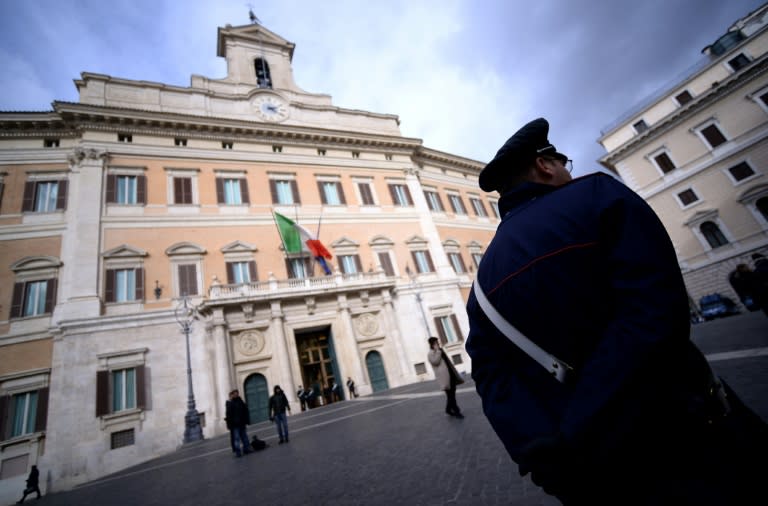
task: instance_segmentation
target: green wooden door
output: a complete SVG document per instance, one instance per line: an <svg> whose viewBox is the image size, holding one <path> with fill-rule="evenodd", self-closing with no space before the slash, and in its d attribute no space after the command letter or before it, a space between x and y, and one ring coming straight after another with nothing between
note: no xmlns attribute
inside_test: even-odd
<svg viewBox="0 0 768 506"><path fill-rule="evenodd" d="M267 420L269 419L268 407L269 393L266 380L264 376L260 374L254 374L247 377L245 383L245 400L248 406L251 424Z"/></svg>
<svg viewBox="0 0 768 506"><path fill-rule="evenodd" d="M383 361L380 354L376 351L371 351L366 356L366 364L370 381L374 392L385 390L389 388Z"/></svg>

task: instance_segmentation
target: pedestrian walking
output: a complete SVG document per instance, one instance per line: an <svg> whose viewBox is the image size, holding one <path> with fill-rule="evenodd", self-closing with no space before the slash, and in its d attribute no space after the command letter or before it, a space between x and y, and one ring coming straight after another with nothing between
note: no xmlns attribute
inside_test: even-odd
<svg viewBox="0 0 768 506"><path fill-rule="evenodd" d="M451 416L458 418L464 418L456 401L456 386L464 382L463 378L459 375L450 359L440 345L439 339L435 337L431 337L427 340L430 347L428 354L428 359L433 368L437 380L440 386L446 393L446 405L445 412Z"/></svg>
<svg viewBox="0 0 768 506"><path fill-rule="evenodd" d="M467 307L471 330L465 347L472 359L472 374L487 417L523 476L530 473L534 482L567 505L702 505L749 504L748 498L762 495L762 470L751 462L762 461L767 450L765 423L713 375L705 358L690 340L689 301L674 248L664 226L645 201L613 177L599 173L571 180L571 161L548 141L549 123L541 117L525 125L508 140L479 175L480 189L499 192L502 220L481 261Z"/></svg>
<svg viewBox="0 0 768 506"><path fill-rule="evenodd" d="M31 470L26 481L26 486L22 498L15 504L22 504L28 495L36 492L37 496L36 499L40 499L42 495L39 488L39 471L36 465L32 465Z"/></svg>
<svg viewBox="0 0 768 506"><path fill-rule="evenodd" d="M300 403L300 407L302 412L307 410L307 404L306 393L302 385L299 385L299 387L297 391L297 397Z"/></svg>
<svg viewBox="0 0 768 506"><path fill-rule="evenodd" d="M251 452L249 448L250 444L247 433L247 427L250 423L250 416L248 408L246 404L239 395L239 391L236 389L230 392L230 399L226 402L225 409L225 420L227 427L230 431L230 442L236 457L240 457Z"/></svg>
<svg viewBox="0 0 768 506"><path fill-rule="evenodd" d="M350 398L357 398L358 396L357 392L356 391L355 383L352 379L351 377L348 377L346 384L347 387L350 393Z"/></svg>
<svg viewBox="0 0 768 506"><path fill-rule="evenodd" d="M279 445L285 442L289 442L289 436L286 411L290 412L290 406L286 397L279 385L276 385L273 390L274 394L269 398L269 406L270 420L276 423L279 440Z"/></svg>

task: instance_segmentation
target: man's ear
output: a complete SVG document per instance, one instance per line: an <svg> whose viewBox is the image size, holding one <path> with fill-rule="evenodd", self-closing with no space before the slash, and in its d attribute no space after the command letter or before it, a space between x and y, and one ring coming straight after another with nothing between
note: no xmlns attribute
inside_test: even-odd
<svg viewBox="0 0 768 506"><path fill-rule="evenodd" d="M550 181L554 176L553 170L544 157L536 157L534 160L531 171L532 179L535 182L539 182L546 183Z"/></svg>

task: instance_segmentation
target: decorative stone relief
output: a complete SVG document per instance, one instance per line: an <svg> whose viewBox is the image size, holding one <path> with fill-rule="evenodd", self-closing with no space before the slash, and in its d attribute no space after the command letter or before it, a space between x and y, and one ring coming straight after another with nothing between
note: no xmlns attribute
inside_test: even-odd
<svg viewBox="0 0 768 506"><path fill-rule="evenodd" d="M85 149L79 147L74 149L73 153L69 154L67 158L70 165L77 165L85 159L99 160L106 158L107 154L105 151L99 151L93 148Z"/></svg>
<svg viewBox="0 0 768 506"><path fill-rule="evenodd" d="M253 330L240 333L236 340L238 349L242 354L250 356L259 354L263 350L265 343L265 338L261 332Z"/></svg>
<svg viewBox="0 0 768 506"><path fill-rule="evenodd" d="M379 324L378 319L375 314L369 313L365 313L357 317L355 321L356 327L359 334L363 336L369 337L374 335L378 332L379 328Z"/></svg>

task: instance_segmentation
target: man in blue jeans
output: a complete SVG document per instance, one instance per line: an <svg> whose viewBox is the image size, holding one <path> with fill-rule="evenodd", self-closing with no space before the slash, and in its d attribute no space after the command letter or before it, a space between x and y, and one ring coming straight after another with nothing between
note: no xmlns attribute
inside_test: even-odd
<svg viewBox="0 0 768 506"><path fill-rule="evenodd" d="M279 439L279 445L285 442L289 442L289 438L287 421L286 410L290 412L290 407L287 398L278 384L274 388L274 393L269 400L269 405L270 421L274 421L276 423Z"/></svg>
<svg viewBox="0 0 768 506"><path fill-rule="evenodd" d="M250 453L248 437L246 427L250 422L248 407L239 395L239 391L236 389L230 392L230 400L226 402L226 410L225 419L227 426L230 431L230 441L236 457L240 457L244 454Z"/></svg>

